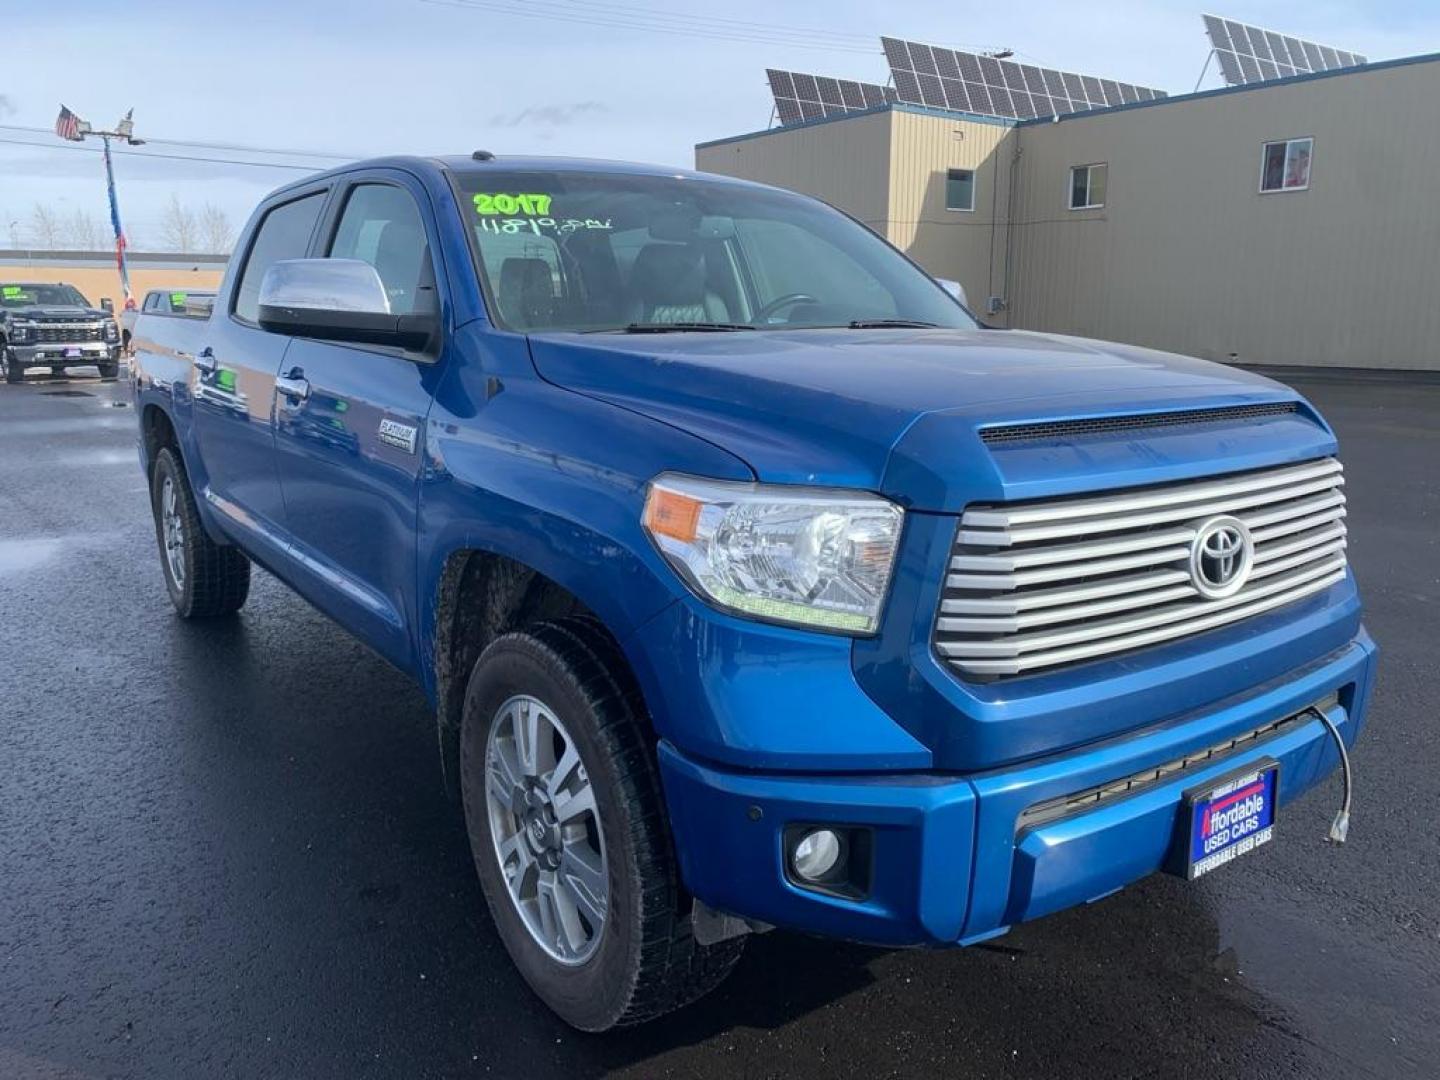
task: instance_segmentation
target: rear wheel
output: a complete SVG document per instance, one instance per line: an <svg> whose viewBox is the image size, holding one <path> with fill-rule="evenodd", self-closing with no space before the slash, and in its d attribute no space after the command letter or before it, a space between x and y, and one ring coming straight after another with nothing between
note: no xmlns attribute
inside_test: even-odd
<svg viewBox="0 0 1440 1080"><path fill-rule="evenodd" d="M232 613L245 604L250 580L250 561L235 547L215 543L203 529L184 468L173 448L166 447L158 453L152 475L152 506L163 571L168 591L178 613L185 618L215 617Z"/></svg>
<svg viewBox="0 0 1440 1080"><path fill-rule="evenodd" d="M682 892L642 705L630 685L618 650L594 621L574 617L497 638L478 659L468 685L461 736L461 785L472 852L492 917L509 954L534 992L565 1021L588 1032L642 1022L693 1001L723 981L743 952L743 937L703 947L694 940Z"/></svg>

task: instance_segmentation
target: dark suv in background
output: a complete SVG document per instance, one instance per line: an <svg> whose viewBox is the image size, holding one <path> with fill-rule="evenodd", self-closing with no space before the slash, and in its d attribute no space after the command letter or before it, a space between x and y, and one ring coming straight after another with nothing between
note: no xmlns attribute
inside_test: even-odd
<svg viewBox="0 0 1440 1080"><path fill-rule="evenodd" d="M54 375L71 366L97 366L102 377L116 377L121 352L119 328L110 312L93 306L74 286L63 283L22 283L0 282L0 352L3 356L7 383L21 383L28 368L47 367Z"/></svg>

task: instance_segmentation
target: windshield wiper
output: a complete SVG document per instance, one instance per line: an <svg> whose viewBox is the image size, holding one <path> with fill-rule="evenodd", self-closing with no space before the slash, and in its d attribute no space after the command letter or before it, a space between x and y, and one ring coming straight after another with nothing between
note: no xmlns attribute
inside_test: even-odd
<svg viewBox="0 0 1440 1080"><path fill-rule="evenodd" d="M873 318L852 320L848 324L848 328L853 329L888 328L937 328L938 324L932 322L899 318Z"/></svg>
<svg viewBox="0 0 1440 1080"><path fill-rule="evenodd" d="M624 326L622 332L627 333L706 332L723 332L752 330L756 328L746 324L718 322L687 321L689 322L659 323L636 322Z"/></svg>

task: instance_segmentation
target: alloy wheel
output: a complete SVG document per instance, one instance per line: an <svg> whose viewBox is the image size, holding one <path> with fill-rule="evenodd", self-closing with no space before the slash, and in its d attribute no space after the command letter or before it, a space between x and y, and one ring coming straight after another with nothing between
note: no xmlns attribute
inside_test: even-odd
<svg viewBox="0 0 1440 1080"><path fill-rule="evenodd" d="M161 496L161 512L162 534L166 561L172 580L177 588L183 588L185 581L184 543L185 539L184 526L179 507L179 493L173 478L168 476L163 481Z"/></svg>
<svg viewBox="0 0 1440 1080"><path fill-rule="evenodd" d="M595 794L575 741L553 710L534 697L519 694L502 703L491 722L486 749L486 800L493 848L511 901L532 938L554 961L576 966L588 960L601 941L609 904L608 866Z"/></svg>

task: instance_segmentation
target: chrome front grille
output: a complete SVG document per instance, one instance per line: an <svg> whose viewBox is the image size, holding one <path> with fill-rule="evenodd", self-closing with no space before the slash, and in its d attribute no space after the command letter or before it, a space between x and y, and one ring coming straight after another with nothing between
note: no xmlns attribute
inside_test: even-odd
<svg viewBox="0 0 1440 1080"><path fill-rule="evenodd" d="M1327 458L1296 465L1094 496L972 507L964 513L958 530L935 627L935 650L958 672L972 676L1014 675L1119 653L1220 627L1291 603L1342 580L1346 571L1346 512L1341 463ZM1194 584L1192 549L1201 526L1218 517L1237 518L1248 531L1255 551L1247 579L1234 595L1208 600Z"/></svg>
<svg viewBox="0 0 1440 1080"><path fill-rule="evenodd" d="M104 340L104 324L50 324L40 323L32 332L32 339L34 343L43 344L96 342Z"/></svg>

